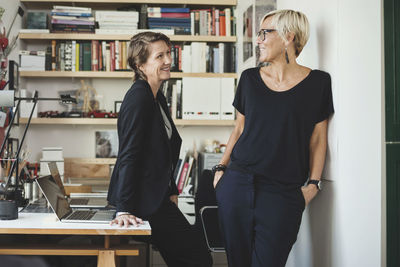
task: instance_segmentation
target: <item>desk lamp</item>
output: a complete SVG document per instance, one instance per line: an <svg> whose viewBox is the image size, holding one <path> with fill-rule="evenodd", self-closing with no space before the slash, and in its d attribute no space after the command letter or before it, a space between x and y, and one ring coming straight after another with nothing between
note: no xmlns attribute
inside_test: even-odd
<svg viewBox="0 0 400 267"><path fill-rule="evenodd" d="M8 139L9 139L11 129L13 125L16 116L19 111L19 107L22 100L29 100L34 102L33 106L27 123L25 127L22 139L19 143L16 155L11 167L6 183L0 185L0 195L3 199L7 199L17 201L19 197L22 200L22 193L23 187L18 189L19 182L18 169L19 157L23 143L25 139L27 131L30 125L32 117L38 101L61 101L62 103L69 104L76 103L76 99L71 97L70 95L61 95L60 98L38 98L38 92L36 91L34 96L29 98L25 97L15 97L15 90L5 90L0 92L0 106L10 107L14 107L17 100L16 110L13 114L8 128L0 149L0 156L3 152ZM14 172L15 171L16 182L16 186L13 190L9 190L11 178ZM1 207L4 205L9 205L8 202L4 202L0 204L0 219L2 219L1 212ZM18 206L14 201L13 205Z"/></svg>

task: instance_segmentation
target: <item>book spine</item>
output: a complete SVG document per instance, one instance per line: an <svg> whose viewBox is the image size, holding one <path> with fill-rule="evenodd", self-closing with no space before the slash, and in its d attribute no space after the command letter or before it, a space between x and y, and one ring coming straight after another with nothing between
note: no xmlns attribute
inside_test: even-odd
<svg viewBox="0 0 400 267"><path fill-rule="evenodd" d="M226 27L225 25L226 31L226 36L230 36L232 35L231 32L231 10L230 8L226 8L225 11L225 21Z"/></svg>
<svg viewBox="0 0 400 267"><path fill-rule="evenodd" d="M75 71L80 71L80 60L81 54L80 56L80 51L81 47L80 49L81 44L80 43L76 43L76 51L75 66Z"/></svg>
<svg viewBox="0 0 400 267"><path fill-rule="evenodd" d="M200 33L200 13L199 11L195 11L194 24L194 35L199 35Z"/></svg>
<svg viewBox="0 0 400 267"><path fill-rule="evenodd" d="M189 166L189 163L187 162L185 162L182 170L178 186L178 190L180 194L182 192L185 181L187 174Z"/></svg>
<svg viewBox="0 0 400 267"><path fill-rule="evenodd" d="M111 48L111 43L107 43L109 44L106 44L106 71L111 71L111 53L110 46Z"/></svg>
<svg viewBox="0 0 400 267"><path fill-rule="evenodd" d="M52 40L51 43L52 54L50 55L52 55L51 66L52 71L55 71L56 69L56 40Z"/></svg>
<svg viewBox="0 0 400 267"><path fill-rule="evenodd" d="M104 71L103 66L104 68L103 59L103 55L102 51L103 51L102 47L102 43L98 42L98 48L97 46L98 56L98 67L99 71Z"/></svg>
<svg viewBox="0 0 400 267"><path fill-rule="evenodd" d="M52 69L52 49L50 45L48 48L47 46L45 57L45 70L47 71L51 71Z"/></svg>
<svg viewBox="0 0 400 267"><path fill-rule="evenodd" d="M65 66L65 71L72 71L72 41L66 41L65 46L64 56Z"/></svg>
<svg viewBox="0 0 400 267"><path fill-rule="evenodd" d="M215 9L215 34L216 36L220 36L220 32L219 29L220 29L219 22L219 9Z"/></svg>
<svg viewBox="0 0 400 267"><path fill-rule="evenodd" d="M71 71L75 72L76 70L76 40L73 40L72 43L72 57L71 59L72 63L72 67Z"/></svg>
<svg viewBox="0 0 400 267"><path fill-rule="evenodd" d="M225 13L224 11L220 11L220 36L224 36L226 35L225 30L226 25L225 24Z"/></svg>
<svg viewBox="0 0 400 267"><path fill-rule="evenodd" d="M97 40L92 40L91 45L91 70L93 71L97 71L99 70L98 59L98 47L99 41Z"/></svg>
<svg viewBox="0 0 400 267"><path fill-rule="evenodd" d="M90 42L86 42L84 43L83 58L83 70L86 71L91 71L92 60L91 51L91 44Z"/></svg>
<svg viewBox="0 0 400 267"><path fill-rule="evenodd" d="M110 67L110 71L115 71L115 42L110 42L110 58L111 56L110 61L111 61L110 64L111 64Z"/></svg>
<svg viewBox="0 0 400 267"><path fill-rule="evenodd" d="M115 70L119 70L120 68L120 43L117 39L115 42Z"/></svg>

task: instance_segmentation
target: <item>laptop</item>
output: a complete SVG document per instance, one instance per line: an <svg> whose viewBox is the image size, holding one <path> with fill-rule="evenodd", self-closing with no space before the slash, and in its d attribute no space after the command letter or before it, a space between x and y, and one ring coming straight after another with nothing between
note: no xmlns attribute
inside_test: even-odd
<svg viewBox="0 0 400 267"><path fill-rule="evenodd" d="M85 194L85 197L68 198L68 197L65 191L64 186L59 173L57 166L55 162L49 162L48 165L51 175L57 184L60 188L65 197L67 197L71 208L103 208L107 207L108 203L106 197L98 197L98 194L94 194L92 198L90 193Z"/></svg>
<svg viewBox="0 0 400 267"><path fill-rule="evenodd" d="M113 219L115 214L115 210L72 210L68 202L59 186L52 177L51 174L47 176L40 177L35 180L51 207L53 211L61 222L81 223L85 222L90 223L109 223Z"/></svg>

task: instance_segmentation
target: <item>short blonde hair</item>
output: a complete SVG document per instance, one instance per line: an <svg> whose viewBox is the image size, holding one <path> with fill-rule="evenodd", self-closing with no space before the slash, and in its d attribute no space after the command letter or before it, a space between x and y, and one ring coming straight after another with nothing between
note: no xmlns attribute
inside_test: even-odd
<svg viewBox="0 0 400 267"><path fill-rule="evenodd" d="M295 34L294 39L295 52L296 56L300 56L299 55L306 44L309 38L309 23L307 17L302 12L291 10L276 10L268 13L261 19L260 26L268 17L272 17L272 25L274 25L278 33L283 40L287 41L286 37L287 33L291 32Z"/></svg>

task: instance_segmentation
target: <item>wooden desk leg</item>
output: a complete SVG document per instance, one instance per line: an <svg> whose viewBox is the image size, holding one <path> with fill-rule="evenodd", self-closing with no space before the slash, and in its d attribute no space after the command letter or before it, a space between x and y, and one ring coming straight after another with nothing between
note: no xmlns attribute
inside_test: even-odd
<svg viewBox="0 0 400 267"><path fill-rule="evenodd" d="M97 267L116 267L115 256L115 251L113 250L100 250L99 253L98 258L98 262Z"/></svg>
<svg viewBox="0 0 400 267"><path fill-rule="evenodd" d="M110 236L106 235L105 236L104 245L105 249L109 249L110 247Z"/></svg>

